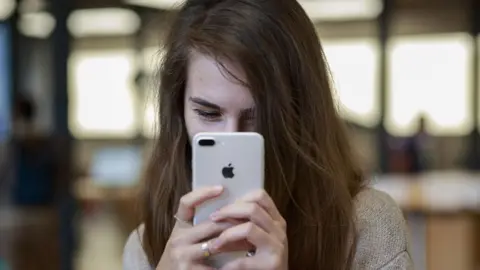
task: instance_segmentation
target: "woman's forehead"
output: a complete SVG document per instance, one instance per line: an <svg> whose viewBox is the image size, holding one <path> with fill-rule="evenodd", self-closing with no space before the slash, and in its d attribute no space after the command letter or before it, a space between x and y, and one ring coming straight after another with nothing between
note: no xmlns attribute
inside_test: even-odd
<svg viewBox="0 0 480 270"><path fill-rule="evenodd" d="M232 110L243 110L252 108L255 104L250 91L243 82L246 81L244 73L239 67L230 61L226 60L218 60L204 54L194 52L191 55L187 72L186 98L196 97L204 99L217 105L222 108Z"/></svg>

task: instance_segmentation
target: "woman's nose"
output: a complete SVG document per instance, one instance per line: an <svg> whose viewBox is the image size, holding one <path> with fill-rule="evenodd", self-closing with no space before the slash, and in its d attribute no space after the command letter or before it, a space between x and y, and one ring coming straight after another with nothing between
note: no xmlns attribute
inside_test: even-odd
<svg viewBox="0 0 480 270"><path fill-rule="evenodd" d="M231 118L233 119L228 119L226 124L224 128L224 132L239 132L241 131L240 128L239 120L237 119L235 119Z"/></svg>

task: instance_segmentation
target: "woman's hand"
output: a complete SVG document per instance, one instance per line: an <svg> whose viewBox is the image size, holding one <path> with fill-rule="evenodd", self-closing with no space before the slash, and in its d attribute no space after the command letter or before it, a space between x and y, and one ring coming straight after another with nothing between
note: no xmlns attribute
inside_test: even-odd
<svg viewBox="0 0 480 270"><path fill-rule="evenodd" d="M210 255L209 243L205 241L218 235L225 230L233 226L231 223L205 222L192 227L191 222L193 218L195 207L204 202L220 195L223 191L223 187L210 187L193 191L185 195L181 198L178 210L176 215L177 221L167 244L164 252L156 269L161 270L169 269L176 270L208 270L213 269L203 264L203 260Z"/></svg>
<svg viewBox="0 0 480 270"><path fill-rule="evenodd" d="M273 201L263 189L249 194L242 199L233 204L227 206L212 214L211 220L216 222L228 219L245 219L248 221L241 224L227 229L221 233L219 237L212 243L211 250L215 253L221 252L229 243L241 241L245 240L254 245L256 249L253 256L237 259L226 264L222 269L226 270L241 269L276 270L288 269L288 244L286 230L286 222L280 214Z"/></svg>

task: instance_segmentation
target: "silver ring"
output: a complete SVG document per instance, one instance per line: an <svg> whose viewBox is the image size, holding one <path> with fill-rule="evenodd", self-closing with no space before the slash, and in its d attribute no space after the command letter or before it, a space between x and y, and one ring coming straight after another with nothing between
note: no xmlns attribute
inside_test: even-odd
<svg viewBox="0 0 480 270"><path fill-rule="evenodd" d="M209 245L208 241L203 243L202 242L201 249L203 253L203 257L206 258L210 257L211 253L210 252Z"/></svg>
<svg viewBox="0 0 480 270"><path fill-rule="evenodd" d="M253 257L255 254L256 253L255 250L250 250L252 251L248 251L246 254L246 257Z"/></svg>
<svg viewBox="0 0 480 270"><path fill-rule="evenodd" d="M191 225L191 223L180 218L176 215L174 215L174 217L178 222L183 223L189 225Z"/></svg>

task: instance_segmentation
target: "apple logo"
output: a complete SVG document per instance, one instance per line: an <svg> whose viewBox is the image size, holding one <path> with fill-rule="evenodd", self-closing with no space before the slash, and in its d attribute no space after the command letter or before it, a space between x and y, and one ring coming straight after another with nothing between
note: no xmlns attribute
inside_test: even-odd
<svg viewBox="0 0 480 270"><path fill-rule="evenodd" d="M232 167L231 162L230 164L222 169L222 174L224 178L233 178L234 176L234 171L233 173L234 167Z"/></svg>

